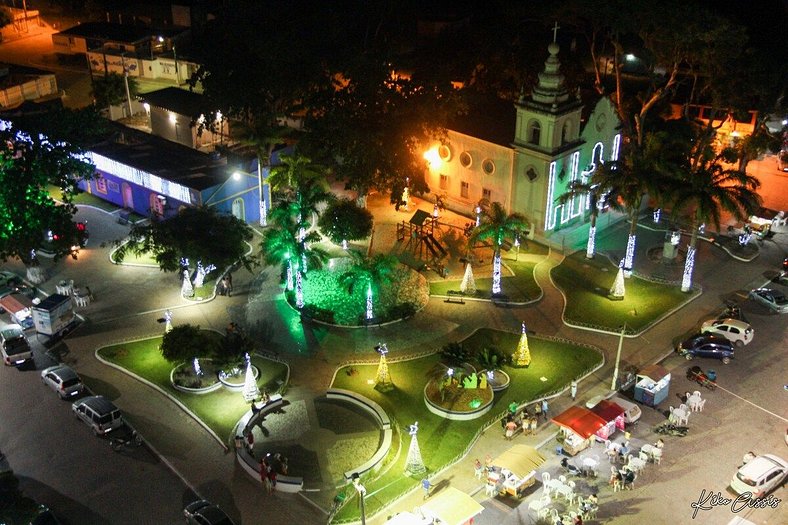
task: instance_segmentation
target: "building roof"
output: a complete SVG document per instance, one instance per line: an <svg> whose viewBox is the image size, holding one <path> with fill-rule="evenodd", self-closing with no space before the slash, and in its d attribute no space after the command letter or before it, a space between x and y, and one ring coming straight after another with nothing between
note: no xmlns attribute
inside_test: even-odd
<svg viewBox="0 0 788 525"><path fill-rule="evenodd" d="M203 95L175 87L169 87L139 95L140 98L152 106L166 109L191 118L196 118L203 112Z"/></svg>
<svg viewBox="0 0 788 525"><path fill-rule="evenodd" d="M626 410L616 403L608 400L602 400L589 410L594 413L607 422L613 421L618 417L624 414Z"/></svg>
<svg viewBox="0 0 788 525"><path fill-rule="evenodd" d="M663 377L669 376L669 373L664 367L654 364L645 367L639 371L637 375L647 377L655 382L659 382Z"/></svg>
<svg viewBox="0 0 788 525"><path fill-rule="evenodd" d="M132 43L151 38L153 34L151 29L144 27L104 22L86 22L57 33L66 35L79 36L86 38L127 43Z"/></svg>
<svg viewBox="0 0 788 525"><path fill-rule="evenodd" d="M550 420L560 426L568 428L585 439L595 434L596 432L607 424L605 420L590 410L579 406L572 406Z"/></svg>
<svg viewBox="0 0 788 525"><path fill-rule="evenodd" d="M440 519L441 523L445 523L449 525L460 525L468 522L483 511L484 507L467 494L454 487L449 486L443 489L433 496L421 506L422 513L432 517Z"/></svg>
<svg viewBox="0 0 788 525"><path fill-rule="evenodd" d="M128 166L198 191L204 190L225 181L228 176L226 160L215 160L209 155L180 144L115 123L111 121L108 125L111 131L107 140L88 148L93 152Z"/></svg>

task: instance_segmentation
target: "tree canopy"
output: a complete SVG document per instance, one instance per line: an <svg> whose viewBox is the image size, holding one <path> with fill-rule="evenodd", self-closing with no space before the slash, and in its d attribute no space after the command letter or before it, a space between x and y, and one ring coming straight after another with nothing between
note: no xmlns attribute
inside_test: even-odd
<svg viewBox="0 0 788 525"><path fill-rule="evenodd" d="M247 254L250 242L253 236L251 228L243 221L232 215L218 214L214 208L202 207L188 207L181 210L176 216L162 220L153 220L148 224L137 224L131 229L127 241L122 239L114 242L118 247L116 254L117 260L122 261L128 253L152 255L163 271L172 272L181 270L181 259L186 257L193 265L200 261L206 266L212 264L221 269L239 262L249 270L256 264L255 258Z"/></svg>
<svg viewBox="0 0 788 525"><path fill-rule="evenodd" d="M71 246L82 244L84 234L76 228L72 220L76 209L72 198L80 191L77 185L79 180L93 178L95 167L85 158L85 147L96 139L103 129L102 122L93 108L79 111L58 109L20 117L0 129L0 138L5 147L0 150L0 249L0 257L4 260L18 256L26 265L35 264L33 250L40 248L44 242L46 233L51 231L58 234L49 247L56 260L68 255L77 257ZM56 201L49 193L51 186L60 190Z"/></svg>
<svg viewBox="0 0 788 525"><path fill-rule="evenodd" d="M219 349L218 338L213 337L205 331L201 330L199 325L183 324L174 327L163 336L160 348L163 357L170 362L177 363L195 358L208 357L216 354Z"/></svg>
<svg viewBox="0 0 788 525"><path fill-rule="evenodd" d="M126 102L126 97L125 82L128 81L129 89L129 93L133 98L137 93L137 82L135 78L131 77L125 80L124 76L116 73L110 73L101 77L94 77L92 81L92 93L95 103L98 108L105 108L111 105L118 105Z"/></svg>
<svg viewBox="0 0 788 525"><path fill-rule="evenodd" d="M359 207L354 201L347 199L340 199L329 205L320 217L318 224L321 233L331 239L335 244L339 244L343 241L359 240L368 237L371 233L373 225L373 216L367 209Z"/></svg>

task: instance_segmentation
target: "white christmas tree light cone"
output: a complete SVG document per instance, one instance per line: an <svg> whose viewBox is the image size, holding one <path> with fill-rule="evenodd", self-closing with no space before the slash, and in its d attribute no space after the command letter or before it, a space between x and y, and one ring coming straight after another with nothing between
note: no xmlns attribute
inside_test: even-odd
<svg viewBox="0 0 788 525"><path fill-rule="evenodd" d="M194 290L191 282L189 276L188 270L184 270L182 284L182 297L192 297L194 294Z"/></svg>
<svg viewBox="0 0 788 525"><path fill-rule="evenodd" d="M625 278L623 266L619 268L612 286L609 293L610 297L614 299L624 299L625 293Z"/></svg>
<svg viewBox="0 0 788 525"><path fill-rule="evenodd" d="M257 385L250 359L249 360L247 354L247 360L245 378L243 393L244 398L247 402L251 402L257 399L260 395L260 391Z"/></svg>
<svg viewBox="0 0 788 525"><path fill-rule="evenodd" d="M460 286L460 291L465 294L474 295L477 291L474 277L471 264L469 262L466 266L464 276Z"/></svg>
<svg viewBox="0 0 788 525"><path fill-rule="evenodd" d="M415 424L410 426L411 441L406 460L406 473L410 475L422 475L427 471L421 455L417 437L418 423L416 422Z"/></svg>

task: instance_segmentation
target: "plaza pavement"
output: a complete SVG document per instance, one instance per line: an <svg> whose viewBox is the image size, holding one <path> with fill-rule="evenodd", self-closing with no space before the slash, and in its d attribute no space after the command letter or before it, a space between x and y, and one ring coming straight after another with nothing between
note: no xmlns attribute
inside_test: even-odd
<svg viewBox="0 0 788 525"><path fill-rule="evenodd" d="M438 347L448 340L460 340L480 326L515 331L524 319L532 332L562 337L599 346L606 352L606 365L579 384L578 403L608 390L618 337L570 328L560 322L564 299L548 278L550 269L561 261L562 255L554 251L536 267L536 278L545 295L539 302L523 307L497 307L490 303L466 301L465 305L449 304L432 297L425 311L401 323L358 330L331 328L304 322L278 299L281 294L275 278L259 279L242 269L234 273L235 295L194 304L181 299L177 276L149 268L117 267L108 262L109 247L100 248L99 243L122 237L127 230L101 211L81 206L77 219L88 220L92 240L78 261L66 260L56 266L44 260L51 273L41 288L52 294L55 282L65 278L90 286L97 300L78 311L86 320L56 351L100 391L113 399L152 445L197 493L218 503L242 523L323 523L327 515L297 495L264 495L261 485L237 466L233 454L227 452L175 404L162 400L159 394L123 374L99 363L93 356L99 346L161 333L164 326L158 321L167 307L173 311L175 324L190 323L219 330L245 313L265 320L272 335L264 345L291 363L291 386L285 398L310 400L327 389L336 366L349 359L374 358L372 348L378 341L385 341L393 355ZM675 341L693 329L701 318L720 310L722 298L740 295L750 287L754 277L744 263L734 261L707 243L701 243L695 281L702 283L705 291L690 307L649 329L636 340L625 339L622 364L638 366L652 362L669 352ZM497 454L509 447L496 425L483 434L465 459L434 477L433 483L446 482L472 494L480 485L471 474L473 458ZM394 211L387 201L372 197L369 204L377 220L372 250L396 246L395 224L411 215ZM662 236L640 229L636 269L644 273L657 270L644 254L651 247L661 243ZM395 510L409 510L422 502L421 491L416 491L368 522L380 523ZM626 236L626 225L621 223L600 239L600 246L620 246ZM775 243L765 243L762 256L775 269L786 252ZM519 440L534 445L551 440L555 427L541 423L537 435ZM550 401L552 414L558 414L573 403L567 394ZM470 220L445 211L440 222L461 226ZM461 277L460 271L450 266L450 277ZM431 203L416 203L431 212Z"/></svg>

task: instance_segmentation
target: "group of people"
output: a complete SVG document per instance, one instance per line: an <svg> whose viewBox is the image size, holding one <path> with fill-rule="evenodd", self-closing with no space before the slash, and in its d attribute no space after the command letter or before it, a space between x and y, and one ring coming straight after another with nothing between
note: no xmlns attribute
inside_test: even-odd
<svg viewBox="0 0 788 525"><path fill-rule="evenodd" d="M518 413L518 405L514 401L509 407L509 414L501 420L504 436L507 440L511 440L514 436L518 429L522 429L523 435L535 434L538 423L539 415L543 416L546 421L548 418L548 405L546 400L542 400L534 405L534 415L531 415L527 407L522 413Z"/></svg>

